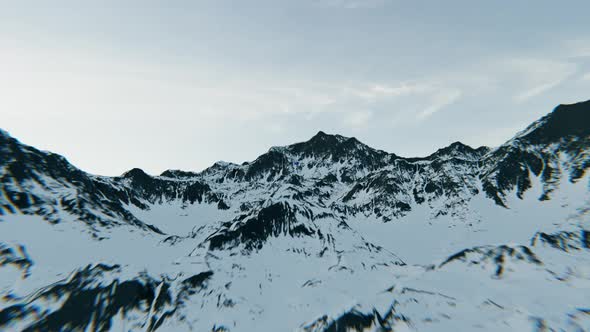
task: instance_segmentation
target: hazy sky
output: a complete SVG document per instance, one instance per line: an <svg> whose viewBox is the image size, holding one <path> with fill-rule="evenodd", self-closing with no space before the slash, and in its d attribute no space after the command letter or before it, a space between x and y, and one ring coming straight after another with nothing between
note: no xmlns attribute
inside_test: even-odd
<svg viewBox="0 0 590 332"><path fill-rule="evenodd" d="M136 166L156 175L167 169L201 170L218 160L241 162L254 159L272 146L307 140L319 130L353 136L374 147L405 156L424 156L458 139L473 146L498 145L558 104L590 99L590 1L562 1L384 0L120 1L16 1L0 0L0 127L27 144L60 153L78 167L97 174L116 175Z"/></svg>

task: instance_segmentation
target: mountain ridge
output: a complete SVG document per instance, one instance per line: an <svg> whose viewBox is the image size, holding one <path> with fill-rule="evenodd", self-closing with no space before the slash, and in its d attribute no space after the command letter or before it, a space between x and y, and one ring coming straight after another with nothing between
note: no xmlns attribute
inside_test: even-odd
<svg viewBox="0 0 590 332"><path fill-rule="evenodd" d="M549 120L553 120L549 123L554 123L554 118L561 122L566 121L556 126L552 126L548 131L556 131L555 135L560 136L563 132L564 128L574 128L574 133L581 135L588 134L588 128L582 124L590 120L590 115L585 112L581 118L573 116L573 109L590 107L590 100L586 101L569 104L561 104L555 107L553 111L546 115L515 135L512 139L524 136L529 136L536 125L541 125ZM348 137L337 134L329 134L322 130L320 130L307 141L298 142L284 146L274 146L269 149L267 153L274 150L289 149L302 150L306 146L314 145L319 142L323 144L341 144L344 142L350 142L372 150L376 152L383 153L407 160L423 160L431 158L441 151L448 151L459 146L464 149L476 150L492 150L492 148L485 146L474 148L460 141L453 142L446 146L440 148L428 155L423 157L401 157L394 153L372 148L358 140L356 137ZM147 174L151 176L160 176L177 172L189 174L199 174L218 164L239 165L231 162L219 161L199 172L190 170L170 169L162 171L159 175ZM13 139L20 144L28 146L11 136L9 131L0 128L0 136L4 139ZM67 158L50 151L39 150L37 151L53 154L59 156L67 161ZM124 172L121 176L132 170L144 170L138 167L133 168ZM250 163L253 161L246 161L241 164ZM106 177L118 177L116 176L103 176ZM321 140L329 140L326 142Z"/></svg>
<svg viewBox="0 0 590 332"><path fill-rule="evenodd" d="M92 175L72 166L65 158L18 142L3 130L0 135L0 240L0 328L31 331L39 328L106 331L124 326L127 330L206 331L280 330L315 331L469 330L477 325L489 331L541 322L555 330L586 324L583 313L570 308L563 298L579 306L590 301L584 292L563 285L571 281L583 289L590 276L583 267L590 263L587 253L590 200L587 171L590 166L590 133L583 123L590 114L590 102L570 105L561 105L497 148L473 148L457 141L422 158L406 158L370 147L353 138L319 132L308 141L272 148L252 161L239 164L219 162L200 172L168 170L155 177L136 167L116 177ZM548 312L534 303L545 303L542 290L554 291ZM566 327L554 312L569 319Z"/></svg>
<svg viewBox="0 0 590 332"><path fill-rule="evenodd" d="M550 165L557 163L552 153L530 150L529 145L522 147L520 142L529 142L534 132L547 128L552 132L560 132L569 138L568 127L554 121L563 121L581 123L589 115L590 101L569 105L561 105L500 147L492 149L486 147L472 148L460 142L455 142L423 158L405 158L370 147L353 138L319 132L307 141L271 149L254 160L241 165L219 162L199 173L175 170L164 171L160 176L149 175L139 168L135 168L118 177L97 176L84 172L70 164L65 158L50 152L42 152L19 142L3 131L2 142L4 164L10 157L8 150L13 152L12 158L21 159L7 165L10 174L23 180L36 174L24 174L40 167L39 172L58 179L67 177L91 187L103 187L108 181L120 197L124 191L139 191L149 200L163 193L168 197L182 196L187 202L201 201L205 195L225 208L230 206L221 198L228 194L215 191L222 182L245 183L268 183L279 181L295 184L300 183L302 179L316 179L316 188L326 187L329 183L353 183L342 196L343 203L351 201L359 192L373 190L375 197L384 196L383 200L391 202L391 196L398 196L392 205L394 209L387 213L397 217L410 210L413 204L421 204L434 194L438 198L445 191L454 197L466 175L462 173L454 180L440 173L444 168L456 168L467 167L476 171L471 175L472 181L467 191L474 193L478 191L476 182L482 181L484 192L499 205L507 207L504 197L506 192L516 187L519 197L530 187L531 174L542 175L547 185L542 199L546 199L558 181L559 167ZM572 160L575 167L571 170L570 181L581 178L590 164L590 158L579 151L588 141L587 136L580 136L571 143L566 142L562 149L580 158ZM420 191L399 196L402 183L415 187L411 173L433 173L441 179L436 183L422 179L426 186ZM588 129L581 125L572 134L588 135ZM127 198L120 198L124 204L130 197L135 205L143 206L138 200L127 193ZM130 181L130 189L124 189L121 185L126 181ZM24 165L28 155L33 165ZM331 169L334 165L340 165L335 173ZM480 171L480 165L487 165ZM381 210L375 214L383 215ZM542 141L543 144L555 143ZM174 184L171 180L181 181ZM366 204L360 210L368 208ZM4 211L9 210L5 204Z"/></svg>

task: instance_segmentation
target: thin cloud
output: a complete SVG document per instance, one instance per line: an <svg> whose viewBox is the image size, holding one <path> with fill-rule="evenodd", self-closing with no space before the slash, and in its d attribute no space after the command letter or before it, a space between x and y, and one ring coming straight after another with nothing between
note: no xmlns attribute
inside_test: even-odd
<svg viewBox="0 0 590 332"><path fill-rule="evenodd" d="M350 92L368 101L374 101L381 98L386 98L397 97L420 93L427 91L430 88L426 85L422 84L416 84L402 83L398 85L378 84L374 84L367 87L360 88L350 89Z"/></svg>
<svg viewBox="0 0 590 332"><path fill-rule="evenodd" d="M514 96L514 101L518 103L524 102L532 98L540 95L558 86L577 72L577 65L573 63L546 59L513 59L504 64L507 67L508 75L512 75L519 79L524 87L523 91Z"/></svg>
<svg viewBox="0 0 590 332"><path fill-rule="evenodd" d="M518 95L514 98L516 102L522 103L551 89L556 87L562 83L564 79L561 79L554 82L551 82L537 86L525 91Z"/></svg>
<svg viewBox="0 0 590 332"><path fill-rule="evenodd" d="M418 114L417 118L420 120L424 120L430 117L441 110L445 107L452 104L458 100L463 94L461 90L449 90L447 91L442 91L438 93L433 96L432 104L428 107Z"/></svg>

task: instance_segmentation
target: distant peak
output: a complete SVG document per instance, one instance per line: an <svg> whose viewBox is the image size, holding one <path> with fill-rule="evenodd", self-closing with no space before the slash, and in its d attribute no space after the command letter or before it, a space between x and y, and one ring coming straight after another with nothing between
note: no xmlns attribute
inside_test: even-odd
<svg viewBox="0 0 590 332"><path fill-rule="evenodd" d="M438 150L437 152L441 152L458 151L474 151L475 149L459 141L456 141L445 147Z"/></svg>
<svg viewBox="0 0 590 332"><path fill-rule="evenodd" d="M456 151L469 152L488 151L490 148L486 146L481 146L477 148L475 148L469 145L463 143L459 141L457 141L452 143L446 148L442 148L445 149L454 150Z"/></svg>
<svg viewBox="0 0 590 332"><path fill-rule="evenodd" d="M318 131L318 133L311 138L308 142L319 141L324 141L341 142L346 139L345 137L338 135L328 134L323 131Z"/></svg>
<svg viewBox="0 0 590 332"><path fill-rule="evenodd" d="M188 178L196 176L197 174L193 172L188 171L176 170L167 170L162 173L159 175L163 177L178 178Z"/></svg>
<svg viewBox="0 0 590 332"><path fill-rule="evenodd" d="M329 136L329 135L325 133L326 132L320 130L315 136L314 134L314 137L318 137Z"/></svg>
<svg viewBox="0 0 590 332"><path fill-rule="evenodd" d="M222 170L228 170L239 166L235 163L223 161L217 161L211 166L205 169L202 173L205 174L213 173ZM197 176L198 174L190 172L184 172L185 177L193 176Z"/></svg>
<svg viewBox="0 0 590 332"><path fill-rule="evenodd" d="M289 152L305 156L324 157L329 157L334 161L339 160L341 161L346 159L353 158L359 160L370 160L371 163L384 157L387 153L383 151L373 149L360 141L353 137L347 137L335 134L328 134L324 131L320 131L307 141L287 146L286 148Z"/></svg>
<svg viewBox="0 0 590 332"><path fill-rule="evenodd" d="M2 129L0 129L0 142L4 142L3 143L10 141L12 138L8 132Z"/></svg>
<svg viewBox="0 0 590 332"><path fill-rule="evenodd" d="M15 142L20 145L20 141L17 139L11 136L9 132L0 128L0 142L5 142L3 143L10 142Z"/></svg>
<svg viewBox="0 0 590 332"><path fill-rule="evenodd" d="M319 131L317 134L312 137L307 141L301 143L297 143L290 146L288 146L297 150L306 150L319 152L322 151L328 151L337 146L348 139L344 137L339 135L328 134L323 131Z"/></svg>
<svg viewBox="0 0 590 332"><path fill-rule="evenodd" d="M459 141L456 141L452 143L448 146L450 147L457 148L463 148L467 147L469 148L471 147Z"/></svg>
<svg viewBox="0 0 590 332"><path fill-rule="evenodd" d="M218 161L214 163L214 166L222 167L226 167L234 165L233 163L224 161Z"/></svg>
<svg viewBox="0 0 590 332"><path fill-rule="evenodd" d="M122 177L127 178L132 178L151 177L141 169L139 168L134 168L122 174Z"/></svg>
<svg viewBox="0 0 590 332"><path fill-rule="evenodd" d="M486 147L482 147L475 149L470 146L459 141L456 141L447 146L442 148L438 150L427 158L453 157L466 156L472 156L483 155L490 149Z"/></svg>

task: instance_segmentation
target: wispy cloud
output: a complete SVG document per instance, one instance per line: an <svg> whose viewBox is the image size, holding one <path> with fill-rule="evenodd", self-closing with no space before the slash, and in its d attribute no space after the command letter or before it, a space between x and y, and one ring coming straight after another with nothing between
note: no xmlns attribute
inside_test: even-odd
<svg viewBox="0 0 590 332"><path fill-rule="evenodd" d="M523 90L515 95L514 99L517 103L521 103L548 91L560 85L567 79L576 73L578 69L576 63L549 59L522 58L509 60L504 64L508 75L516 76L516 79L522 83Z"/></svg>
<svg viewBox="0 0 590 332"><path fill-rule="evenodd" d="M401 83L399 84L373 84L360 87L348 88L348 92L349 92L361 98L371 102L383 98L388 98L404 96L424 92L430 88L427 85L418 83Z"/></svg>
<svg viewBox="0 0 590 332"><path fill-rule="evenodd" d="M462 95L462 91L457 89L451 89L449 90L444 90L437 93L432 97L432 101L431 105L418 114L417 117L420 120L424 120L430 117L441 110L445 107L457 101Z"/></svg>
<svg viewBox="0 0 590 332"><path fill-rule="evenodd" d="M536 86L524 91L519 94L514 98L517 102L521 103L526 101L547 91L557 86L562 83L563 79L559 79L559 80L552 82L550 82Z"/></svg>

